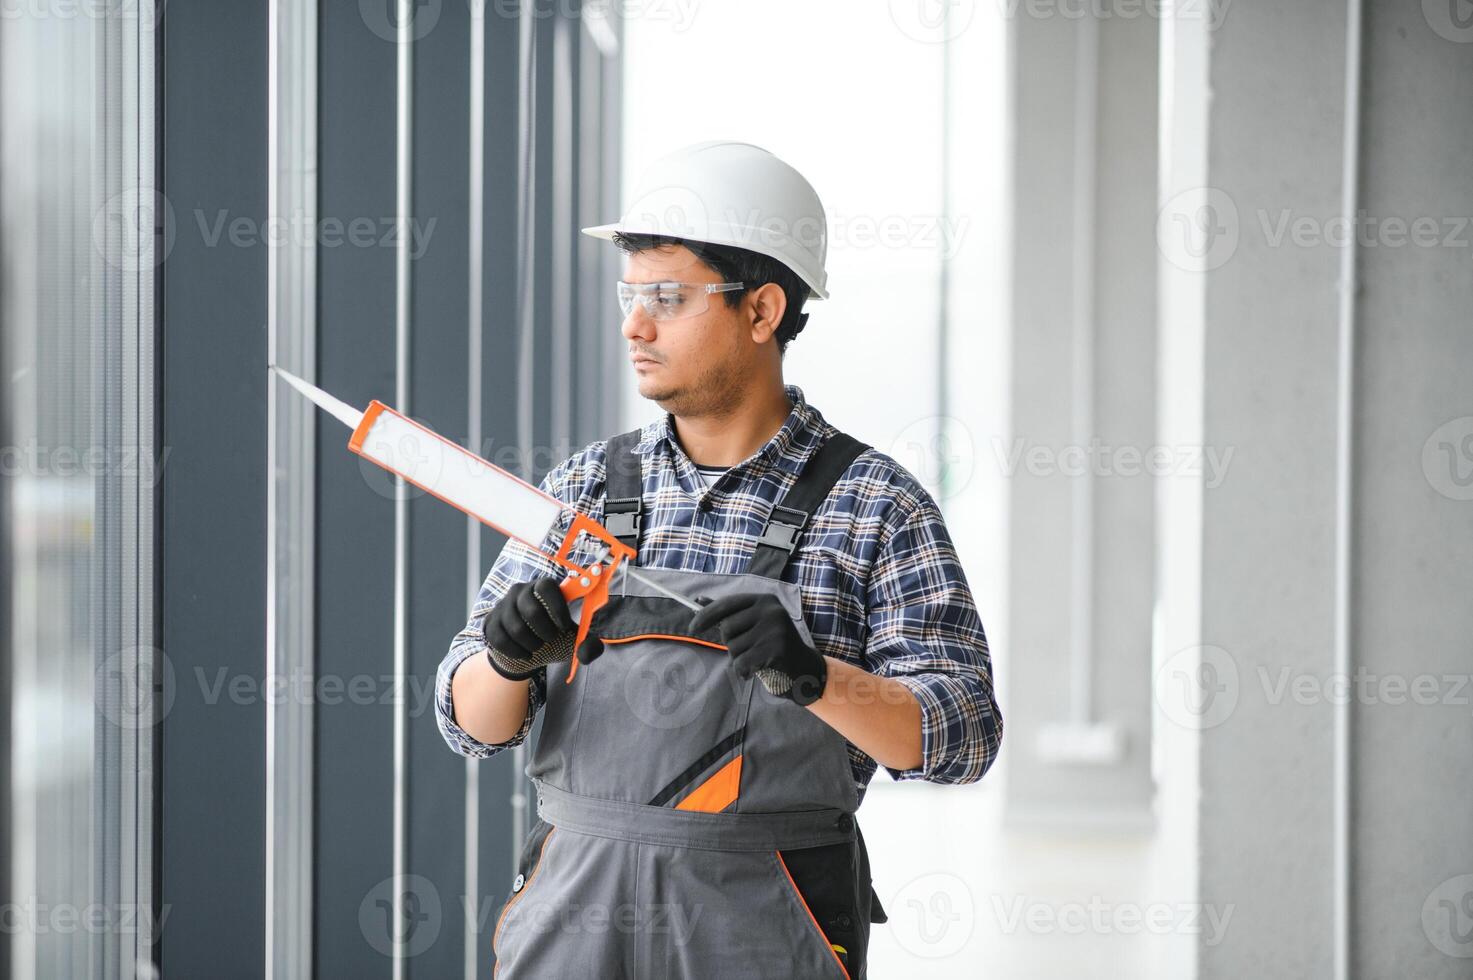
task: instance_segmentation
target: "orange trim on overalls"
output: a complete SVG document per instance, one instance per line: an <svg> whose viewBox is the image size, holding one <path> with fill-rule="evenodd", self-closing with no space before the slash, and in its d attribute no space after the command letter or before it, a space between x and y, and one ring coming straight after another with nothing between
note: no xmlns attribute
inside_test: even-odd
<svg viewBox="0 0 1473 980"><path fill-rule="evenodd" d="M660 639L686 642L705 646L721 650L728 650L727 645L688 636L661 634L640 634L621 638L603 638L604 645L631 642L639 640L654 639Z"/></svg>
<svg viewBox="0 0 1473 980"><path fill-rule="evenodd" d="M742 755L738 755L709 777L674 807L681 810L713 813L720 812L737 799L739 795Z"/></svg>
<svg viewBox="0 0 1473 980"><path fill-rule="evenodd" d="M538 857L530 875L526 878L521 889L507 902L500 915L493 935L493 954L496 954L496 946L506 917L514 904L524 896L543 865L543 859L548 842L556 831L556 827L551 827L539 848ZM493 978L499 971L500 961L499 956L493 970Z"/></svg>
<svg viewBox="0 0 1473 980"><path fill-rule="evenodd" d="M847 969L833 944L829 942L827 936L817 921L787 868L780 851L775 851L780 865L800 903L831 953L847 980L850 976Z"/></svg>

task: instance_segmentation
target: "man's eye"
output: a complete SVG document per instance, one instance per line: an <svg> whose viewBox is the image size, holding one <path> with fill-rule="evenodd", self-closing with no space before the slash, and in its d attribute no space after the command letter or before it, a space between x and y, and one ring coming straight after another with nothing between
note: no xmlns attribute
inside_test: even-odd
<svg viewBox="0 0 1473 980"><path fill-rule="evenodd" d="M684 297L678 292L674 291L668 292L663 291L656 294L656 300L664 309L673 309L678 307L684 303Z"/></svg>

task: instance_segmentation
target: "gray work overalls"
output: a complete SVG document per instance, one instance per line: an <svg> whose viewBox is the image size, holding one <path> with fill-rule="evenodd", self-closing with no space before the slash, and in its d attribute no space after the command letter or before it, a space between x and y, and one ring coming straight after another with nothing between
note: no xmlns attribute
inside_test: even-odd
<svg viewBox="0 0 1473 980"><path fill-rule="evenodd" d="M605 653L567 682L568 662L548 666L543 726L526 773L535 783L539 817L523 847L517 876L492 936L499 979L850 978L863 978L870 923L887 921L872 891L868 860L855 817L857 794L844 738L805 708L769 694L755 678L743 681L732 672L719 632L691 635L689 608L623 576L597 622ZM746 574L717 574L650 568L645 573L684 595L716 598L740 592L775 593L810 643L797 586L780 578L802 530L845 468L866 446L838 433L816 452L766 524ZM620 540L637 548L642 488L636 430L610 440L604 523Z"/></svg>

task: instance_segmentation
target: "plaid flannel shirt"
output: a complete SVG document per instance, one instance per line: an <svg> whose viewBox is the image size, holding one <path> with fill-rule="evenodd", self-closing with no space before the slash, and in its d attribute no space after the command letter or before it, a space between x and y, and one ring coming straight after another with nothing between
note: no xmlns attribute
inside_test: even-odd
<svg viewBox="0 0 1473 980"><path fill-rule="evenodd" d="M799 586L804 616L819 652L904 684L918 698L922 720L922 764L915 769L886 769L895 780L920 779L938 783L969 783L981 779L996 758L1004 725L995 699L988 643L964 573L936 502L908 471L884 453L869 448L852 462L806 528L782 578ZM794 385L786 386L793 408L779 431L759 450L707 487L678 442L669 413L644 426L636 451L643 455L644 510L638 565L719 573L745 572L766 515L793 483L806 460L834 430ZM532 678L527 714L519 731L505 743L487 744L475 739L454 723L450 681L460 662L485 652L479 621L515 582L564 574L554 563L514 539L507 542L481 587L466 626L455 637L437 672L437 722L446 742L459 754L483 759L525 741L546 698L545 669ZM543 491L602 521L607 441L596 442L571 456L540 481ZM861 800L877 762L850 743L848 755ZM559 540L572 515L567 513L547 542ZM712 498L708 511L697 509L703 495ZM574 560L592 560L574 549Z"/></svg>

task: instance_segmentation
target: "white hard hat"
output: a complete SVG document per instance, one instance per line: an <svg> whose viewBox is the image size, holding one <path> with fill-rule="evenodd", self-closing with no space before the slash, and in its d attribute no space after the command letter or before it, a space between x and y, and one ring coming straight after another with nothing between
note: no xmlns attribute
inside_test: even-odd
<svg viewBox="0 0 1473 980"><path fill-rule="evenodd" d="M827 217L819 197L807 180L795 169L760 146L734 141L710 141L686 147L658 159L642 174L624 218L613 223L582 229L585 234L611 240L616 232L670 236L705 243L739 247L771 257L787 266L809 286L813 300L827 299L826 278Z"/></svg>

